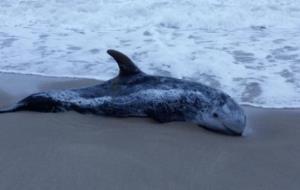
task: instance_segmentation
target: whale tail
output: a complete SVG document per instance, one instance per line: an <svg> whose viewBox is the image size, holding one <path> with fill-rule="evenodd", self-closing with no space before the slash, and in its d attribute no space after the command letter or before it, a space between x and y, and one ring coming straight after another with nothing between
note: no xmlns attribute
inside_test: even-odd
<svg viewBox="0 0 300 190"><path fill-rule="evenodd" d="M117 63L119 67L119 76L128 76L137 74L142 73L143 73L133 62L131 59L124 54L120 52L115 50L110 49L106 52L111 56L112 56Z"/></svg>
<svg viewBox="0 0 300 190"><path fill-rule="evenodd" d="M0 114L3 113L9 113L13 112L20 111L22 110L22 106L18 105L14 106L8 108L0 109Z"/></svg>

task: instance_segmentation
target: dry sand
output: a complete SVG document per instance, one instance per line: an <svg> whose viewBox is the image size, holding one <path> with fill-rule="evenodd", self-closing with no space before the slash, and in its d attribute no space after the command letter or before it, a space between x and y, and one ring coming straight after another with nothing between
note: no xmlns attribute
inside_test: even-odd
<svg viewBox="0 0 300 190"><path fill-rule="evenodd" d="M7 190L90 190L94 189L113 190L125 189L132 190L177 190L203 189L274 190L279 189L298 190L300 186L300 109L268 109L245 107L248 117L247 130L244 137L231 137L213 133L189 123L176 122L165 124L159 124L149 119L131 118L124 119L104 117L92 115L82 115L74 112L58 113L46 113L24 112L0 114L0 190ZM6 106L31 93L44 90L67 88L72 88L94 84L99 81L90 80L63 78L55 78L25 75L8 74L0 73L0 106Z"/></svg>

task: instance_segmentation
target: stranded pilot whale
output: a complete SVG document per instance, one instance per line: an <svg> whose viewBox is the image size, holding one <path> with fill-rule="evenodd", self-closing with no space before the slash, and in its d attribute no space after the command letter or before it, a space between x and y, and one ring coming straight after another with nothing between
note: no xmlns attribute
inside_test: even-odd
<svg viewBox="0 0 300 190"><path fill-rule="evenodd" d="M214 131L232 135L242 135L244 129L246 124L246 117L242 108L228 95L218 90L199 83L161 76L152 76L144 73L125 55L115 50L108 50L107 53L113 57L118 64L119 68L119 73L116 77L98 85L79 89L60 90L36 93L29 96L20 101L14 106L8 109L0 110L0 113L19 111L26 110L44 112L58 112L72 110L82 113L89 113L120 117L150 117L159 122L186 121L192 122Z"/></svg>

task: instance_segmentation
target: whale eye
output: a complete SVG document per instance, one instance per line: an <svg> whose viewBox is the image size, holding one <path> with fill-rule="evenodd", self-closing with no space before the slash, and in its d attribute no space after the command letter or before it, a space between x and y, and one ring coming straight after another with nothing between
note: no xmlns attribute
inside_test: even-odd
<svg viewBox="0 0 300 190"><path fill-rule="evenodd" d="M213 117L216 118L218 118L218 114L217 113L213 113Z"/></svg>

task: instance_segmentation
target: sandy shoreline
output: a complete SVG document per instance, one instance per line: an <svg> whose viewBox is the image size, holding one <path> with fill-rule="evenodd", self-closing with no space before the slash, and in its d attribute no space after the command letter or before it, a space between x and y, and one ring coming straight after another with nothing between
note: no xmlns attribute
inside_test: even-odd
<svg viewBox="0 0 300 190"><path fill-rule="evenodd" d="M52 189L162 189L166 190L187 189L287 189L299 189L300 183L299 179L300 169L299 159L300 155L300 109L272 109L245 107L248 118L247 130L244 137L233 137L216 134L187 123L176 122L165 124L159 124L149 119L131 118L122 119L80 114L72 112L55 114L46 113L21 112L9 114L0 114L0 189L41 189L45 190ZM0 73L0 107L10 105L17 100L31 93L51 89L73 88L97 84L96 80L64 78L55 78L30 75L21 75Z"/></svg>

